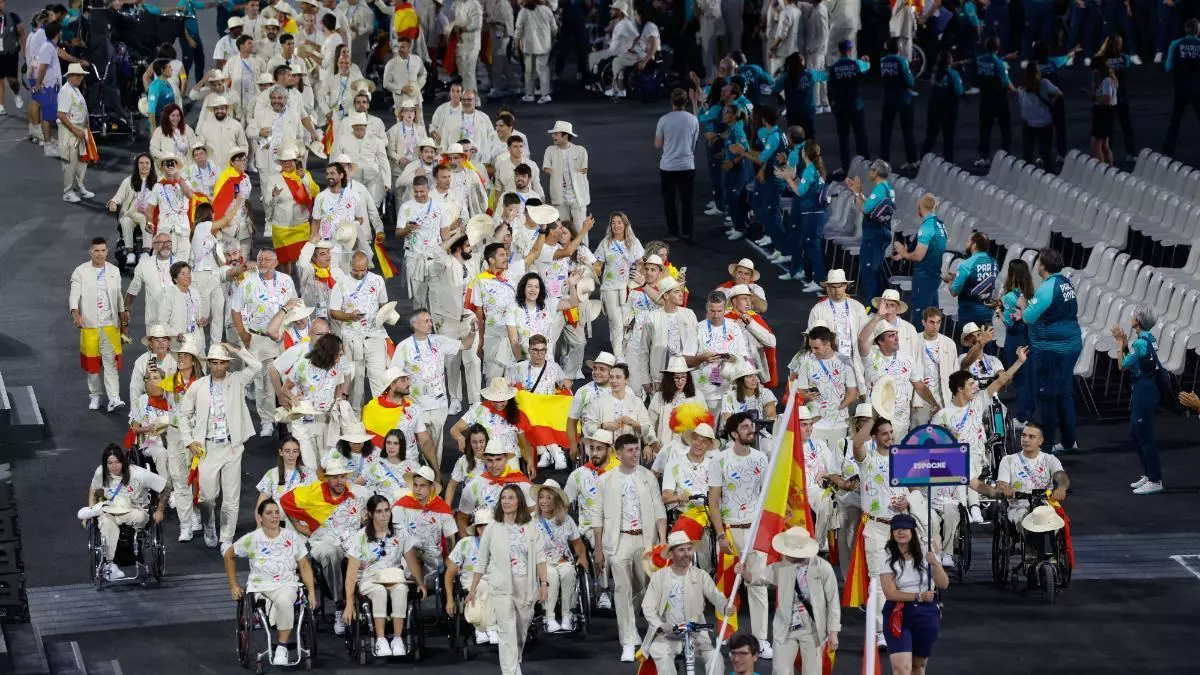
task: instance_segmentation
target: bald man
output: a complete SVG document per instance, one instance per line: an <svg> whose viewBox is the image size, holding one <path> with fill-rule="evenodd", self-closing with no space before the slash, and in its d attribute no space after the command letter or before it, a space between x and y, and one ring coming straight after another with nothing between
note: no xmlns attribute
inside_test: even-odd
<svg viewBox="0 0 1200 675"><path fill-rule="evenodd" d="M354 365L349 388L349 400L356 413L361 415L364 381L370 384L370 398L379 397L387 384L384 375L387 365L386 343L387 332L375 319L380 307L388 302L387 291L382 277L369 271L370 258L362 251L354 253L351 259L350 275L337 283L330 294L329 318L339 326L346 356Z"/></svg>

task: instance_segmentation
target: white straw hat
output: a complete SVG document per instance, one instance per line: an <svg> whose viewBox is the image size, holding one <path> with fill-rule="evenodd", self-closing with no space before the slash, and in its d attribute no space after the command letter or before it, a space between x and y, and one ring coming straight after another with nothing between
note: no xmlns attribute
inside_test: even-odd
<svg viewBox="0 0 1200 675"><path fill-rule="evenodd" d="M546 133L564 133L572 137L577 137L577 134L573 131L573 126L570 122L562 121L556 121L553 127Z"/></svg>
<svg viewBox="0 0 1200 675"><path fill-rule="evenodd" d="M381 327L384 325L394 325L400 320L401 316L396 309L397 301L390 301L380 307L374 319L376 326Z"/></svg>
<svg viewBox="0 0 1200 675"><path fill-rule="evenodd" d="M480 391L480 396L484 399L490 401L507 401L514 398L516 394L516 389L510 385L506 378L502 377L495 377L490 380L489 386Z"/></svg>
<svg viewBox="0 0 1200 675"><path fill-rule="evenodd" d="M758 281L761 276L761 272L755 268L755 262L748 258L741 258L738 262L729 264L727 268L730 277L734 276L735 272L738 267L749 269L752 273L752 281Z"/></svg>
<svg viewBox="0 0 1200 675"><path fill-rule="evenodd" d="M853 282L848 281L844 269L835 269L828 272L826 280L819 283L823 286L844 284L848 285Z"/></svg>
<svg viewBox="0 0 1200 675"><path fill-rule="evenodd" d="M1038 533L1056 531L1063 528L1066 522L1058 514L1054 508L1048 505L1042 505L1033 509L1021 522L1022 527L1025 531Z"/></svg>
<svg viewBox="0 0 1200 675"><path fill-rule="evenodd" d="M819 544L805 528L796 526L774 536L771 543L773 549L780 554L791 558L804 559L813 557L819 551Z"/></svg>
<svg viewBox="0 0 1200 675"><path fill-rule="evenodd" d="M882 301L893 301L899 303L898 315L907 312L909 306L901 300L900 291L893 289L885 289L881 296L872 299L872 306L878 310Z"/></svg>
<svg viewBox="0 0 1200 675"><path fill-rule="evenodd" d="M540 205L536 206L531 206L526 208L526 213L533 222L538 225L547 225L556 222L560 217L560 213L556 207L549 205Z"/></svg>

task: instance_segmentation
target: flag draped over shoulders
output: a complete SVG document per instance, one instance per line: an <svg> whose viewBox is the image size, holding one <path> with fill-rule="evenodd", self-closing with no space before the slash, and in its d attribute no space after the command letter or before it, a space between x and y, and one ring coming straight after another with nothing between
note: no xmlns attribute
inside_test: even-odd
<svg viewBox="0 0 1200 675"><path fill-rule="evenodd" d="M353 496L348 487L340 496L335 496L325 482L317 482L295 488L280 499L280 506L288 517L295 521L305 522L311 531L316 531L336 509L340 504Z"/></svg>
<svg viewBox="0 0 1200 675"><path fill-rule="evenodd" d="M214 214L214 220L218 220L224 217L236 200L241 188L240 183L245 174L238 171L231 166L227 166L218 177L214 190L214 195L212 203Z"/></svg>

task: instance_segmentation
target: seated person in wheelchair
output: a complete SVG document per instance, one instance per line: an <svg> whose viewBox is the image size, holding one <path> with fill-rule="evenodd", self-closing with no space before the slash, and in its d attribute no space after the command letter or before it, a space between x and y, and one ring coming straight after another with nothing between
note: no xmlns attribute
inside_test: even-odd
<svg viewBox="0 0 1200 675"><path fill-rule="evenodd" d="M552 478L534 488L537 507L535 522L544 535L548 587L544 622L546 631L550 633L574 631L573 614L578 592L575 565L587 570L588 561L577 523L567 514L568 502L566 494ZM557 622L554 615L561 594L562 620Z"/></svg>
<svg viewBox="0 0 1200 675"><path fill-rule="evenodd" d="M1041 451L1044 435L1042 430L1037 424L1030 422L1023 428L1020 439L1021 453L1004 456L998 469L996 487L982 486L985 494L992 496L1004 495L1009 498L1007 518L1013 525L1017 534L1022 535L1022 520L1032 511L1029 499L1020 497L1052 489L1050 499L1060 503L1064 501L1071 482L1058 458L1051 454Z"/></svg>
<svg viewBox="0 0 1200 675"><path fill-rule="evenodd" d="M989 466L984 418L990 408L993 397L1009 383L1028 358L1028 347L1022 347L1017 349L1017 360L1008 370L1002 371L986 389L981 389L974 375L964 369L951 374L948 381L951 397L946 406L933 415L932 423L949 429L961 443L969 444L970 452L970 477L974 484L981 475L985 466ZM968 491L967 500L970 523L983 523L983 517L979 502L978 490Z"/></svg>
<svg viewBox="0 0 1200 675"><path fill-rule="evenodd" d="M623 72L640 61L643 56L636 51L640 36L626 0L621 0L612 4L610 8L612 31L607 48L589 54L589 67L593 74L599 74L603 62L612 59L613 81L612 87L604 93L608 96L624 96L622 77Z"/></svg>
<svg viewBox="0 0 1200 675"><path fill-rule="evenodd" d="M651 576L640 607L647 623L646 637L642 645L642 652L653 658L659 675L676 675L675 659L683 650L684 643L674 628L690 622L705 623L705 604L720 608L727 614L732 613L734 607L726 605L726 598L717 588L711 576L693 565L694 544L685 532L672 532L667 539L667 555L671 563ZM721 658L714 648L710 631L696 631L692 637L695 657L695 672L705 672L709 659Z"/></svg>
<svg viewBox="0 0 1200 675"><path fill-rule="evenodd" d="M611 450L614 437L611 431L597 428L585 436L583 444L589 461L576 468L568 477L565 492L569 503L575 505L579 529L594 549L597 544L594 537L594 528L602 522L598 499L599 491L599 481L606 471L613 469L619 464ZM597 570L599 591L597 606L602 609L612 609L608 569Z"/></svg>
<svg viewBox="0 0 1200 675"><path fill-rule="evenodd" d="M170 406L161 385L164 376L153 359L144 377L145 391L137 400L131 402L129 418L129 430L126 437L126 446L132 448L136 445L153 463L156 468L166 469L165 456L164 435L170 424Z"/></svg>
<svg viewBox="0 0 1200 675"><path fill-rule="evenodd" d="M472 525L468 531L469 535L459 540L448 558L444 581L447 591L446 598L446 611L448 616L454 617L458 608L456 595L453 591L455 578L459 580L459 586L464 593L470 585L473 574L479 570L478 563L480 538L485 527L493 522L492 510L488 509L479 509L474 513ZM475 640L477 645L490 644L499 645L499 634L497 625L483 626L475 626ZM484 590L476 590L483 595L487 595L486 581L481 580L479 584Z"/></svg>
<svg viewBox="0 0 1200 675"><path fill-rule="evenodd" d="M975 377L985 380L989 380L998 376L1004 369L1003 363L998 357L984 353L985 348L994 341L994 330L989 326L980 326L973 322L969 322L964 325L960 339L963 345L968 351L960 356L960 368L967 370Z"/></svg>
<svg viewBox="0 0 1200 675"><path fill-rule="evenodd" d="M931 489L932 518L930 525L932 536L937 538L940 532L940 543L939 560L944 568L954 566L954 557L956 553L957 533L961 522L960 505L965 506L967 498L967 486L957 486L936 486Z"/></svg>
<svg viewBox="0 0 1200 675"><path fill-rule="evenodd" d="M280 505L296 530L309 538L308 543L312 559L319 565L337 606L344 606L346 599L342 594L343 584L341 564L344 557L342 542L352 538L362 526L365 500L349 488L349 477L354 468L344 460L334 459L325 465L325 481L295 488L281 499ZM334 612L334 634L344 635L345 627L342 612Z"/></svg>
<svg viewBox="0 0 1200 675"><path fill-rule="evenodd" d="M345 543L345 553L348 561L345 583L345 595L348 600L343 613L344 622L348 624L356 617L355 591L369 599L375 637L374 655L379 657L403 656L407 653L403 636L409 588L407 584L394 577L402 562L412 572L421 598L427 597L421 563L409 533L393 524L390 499L374 494L367 501L368 522L357 534ZM393 624L393 636L389 644L385 636L385 617L391 617Z"/></svg>
<svg viewBox="0 0 1200 675"><path fill-rule="evenodd" d="M654 63L662 46L661 34L657 25L652 21L646 20L643 7L635 5L634 10L635 23L642 26L633 50L641 57L636 65L638 71L643 69L648 65Z"/></svg>
<svg viewBox="0 0 1200 675"><path fill-rule="evenodd" d="M153 515L154 523L161 523L164 517L169 491L168 481L158 474L129 463L126 453L115 444L109 443L102 452L101 463L93 474L88 493L88 507L79 511L79 517L85 521L96 518L107 563L106 574L108 579L115 580L126 576L114 561L119 539L121 526L129 526L139 530L145 527L152 517L149 511L151 491L160 493Z"/></svg>
<svg viewBox="0 0 1200 675"><path fill-rule="evenodd" d="M453 546L457 528L452 509L438 494L440 490L433 469L427 466L421 466L408 475L408 481L412 490L395 501L392 510L392 519L396 528L405 532L413 544L425 575L435 575L444 567L443 559Z"/></svg>
<svg viewBox="0 0 1200 675"><path fill-rule="evenodd" d="M260 526L256 530L241 537L224 553L224 564L233 599L241 600L247 591L264 599L268 621L278 631L277 645L271 659L273 665L290 665L290 660L285 644L289 642L295 621L295 606L300 579L304 583L310 608L318 604L313 572L302 536L293 531L281 527L283 513L276 500L268 497L259 503L256 510ZM244 588L238 583L234 556L249 558L250 570L247 584ZM253 611L254 598L246 602L247 608L243 611Z"/></svg>

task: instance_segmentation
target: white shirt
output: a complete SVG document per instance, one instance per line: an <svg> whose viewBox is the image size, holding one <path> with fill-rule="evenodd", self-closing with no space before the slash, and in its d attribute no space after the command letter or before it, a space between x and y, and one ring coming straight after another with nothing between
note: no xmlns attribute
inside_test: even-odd
<svg viewBox="0 0 1200 675"><path fill-rule="evenodd" d="M316 366L307 358L302 358L297 361L295 365L280 373L284 381L296 385L296 390L300 397L312 403L314 409L321 413L329 412L333 407L336 389L344 381L344 374L341 369L341 364L335 364L333 368L328 370Z"/></svg>
<svg viewBox="0 0 1200 675"><path fill-rule="evenodd" d="M716 326L706 319L696 325L697 348L700 353L706 351L718 354L728 354L737 356L753 362L747 342L744 330L740 323L722 317ZM733 384L723 382L720 372L722 365L726 362L718 360L712 364L703 364L695 371L697 388L703 391L706 398L717 398L722 387ZM671 344L672 354L678 354L681 346Z"/></svg>
<svg viewBox="0 0 1200 675"><path fill-rule="evenodd" d="M375 273L367 272L361 280L357 280L352 277L345 277L335 285L330 294L330 309L349 313L361 312L363 317L356 321L349 320L338 322L343 339L350 337L386 337L386 330L381 326L376 325L375 318L380 306L388 302L387 292L383 278Z"/></svg>
<svg viewBox="0 0 1200 675"><path fill-rule="evenodd" d="M52 89L61 86L62 80L61 66L58 54L58 48L55 43L46 41L38 48L36 66L47 65L47 69L42 79L42 87ZM36 83L37 68L35 68L33 75Z"/></svg>
<svg viewBox="0 0 1200 675"><path fill-rule="evenodd" d="M720 506L723 522L731 525L751 522L758 504L760 492L765 488L766 474L769 463L768 457L760 451L752 449L745 455L739 455L731 448L717 453L710 463L709 487L721 487L721 502Z"/></svg>
<svg viewBox="0 0 1200 675"><path fill-rule="evenodd" d="M896 427L906 429L909 425L914 390L913 383L922 381L922 374L911 357L898 350L891 356L885 356L877 347L873 347L870 354L865 359L865 375L868 395L876 382L884 375L888 375L895 381L896 389L895 408L891 420Z"/></svg>
<svg viewBox="0 0 1200 675"><path fill-rule="evenodd" d="M107 474L107 470L102 467L97 467L93 474L89 489L96 490L104 490L104 500L111 502L121 495L125 497L136 507L143 510L147 509L149 505L149 491L162 492L166 487L167 483L165 478L155 473L132 464L129 468L129 480L123 483L119 477L104 475L103 482L101 477L102 471Z"/></svg>
<svg viewBox="0 0 1200 675"><path fill-rule="evenodd" d="M231 310L239 312L247 330L265 333L270 321L287 302L298 297L294 283L290 276L276 271L272 280L264 279L261 274L247 274L238 290L232 297Z"/></svg>
<svg viewBox="0 0 1200 675"><path fill-rule="evenodd" d="M578 527L573 519L569 516L563 517L563 522L559 523L541 516L535 516L534 523L542 530L545 554L549 564L557 564L564 561L571 561L575 558L570 542L580 539L581 535Z"/></svg>
<svg viewBox="0 0 1200 675"><path fill-rule="evenodd" d="M407 227L408 223L415 223L419 226L406 235L404 245L406 250L422 253L431 253L441 245L441 229L450 224L446 222L445 204L430 197L423 203L410 200L401 205L397 213L397 228Z"/></svg>
<svg viewBox="0 0 1200 675"><path fill-rule="evenodd" d="M59 113L65 113L73 125L86 128L87 116L87 105L83 95L77 87L72 86L68 83L60 89L57 99L57 109Z"/></svg>
<svg viewBox="0 0 1200 675"><path fill-rule="evenodd" d="M955 406L952 400L933 416L932 423L946 427L952 431L960 443L969 444L971 455L985 455L986 432L984 426L984 415L991 403L986 390L981 390L963 407Z"/></svg>
<svg viewBox="0 0 1200 675"><path fill-rule="evenodd" d="M849 418L849 410L840 407L845 398L848 387L859 387L855 370L849 357L837 352L829 359L819 359L810 352L802 355L798 354L789 365L789 370L796 373L795 388L800 389L817 388L819 397L816 401L809 401L810 409L815 408L814 413L826 422L846 424Z"/></svg>
<svg viewBox="0 0 1200 675"><path fill-rule="evenodd" d="M412 335L397 344L390 365L410 373L411 390L410 394L423 410L436 410L448 408L448 403L445 379L446 370L445 365L446 359L461 351L461 342L443 335L432 334L421 340Z"/></svg>
<svg viewBox="0 0 1200 675"><path fill-rule="evenodd" d="M1025 457L1023 453L1008 455L1001 460L996 480L1008 483L1014 491L1026 493L1051 489L1054 485L1054 475L1064 470L1060 460L1056 456L1040 452L1032 459Z"/></svg>
<svg viewBox="0 0 1200 675"><path fill-rule="evenodd" d="M236 556L250 559L250 571L246 590L252 592L261 592L273 590L282 587L294 587L299 585L298 564L307 554L304 537L290 529L282 528L275 538L268 537L260 528L246 534L235 542L233 549Z"/></svg>

